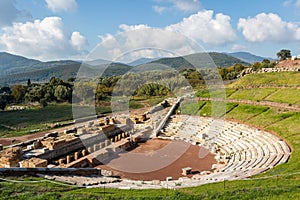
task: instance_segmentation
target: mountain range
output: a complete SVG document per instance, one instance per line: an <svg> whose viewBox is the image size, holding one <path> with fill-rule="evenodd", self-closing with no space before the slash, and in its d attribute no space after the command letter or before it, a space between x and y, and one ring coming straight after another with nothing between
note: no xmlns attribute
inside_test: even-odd
<svg viewBox="0 0 300 200"><path fill-rule="evenodd" d="M99 71L103 71L103 76L121 75L124 74L130 70L134 71L137 65L139 67L153 66L157 64L177 69L192 68L192 64L198 67L212 67L216 65L218 67L227 67L239 63L246 65L253 62L248 62L236 57L238 55L233 55L222 53L212 52L208 53L200 53L188 55L183 57L161 58L151 59L153 58L142 58L126 64L122 63L110 63L110 61L100 59L86 62L67 60L43 62L38 60L31 59L16 55L11 54L4 52L0 53L0 84L3 85L9 84L24 83L29 79L34 82L45 82L54 76L65 80L76 77L78 71L84 62L84 69L90 74L99 74Z"/></svg>
<svg viewBox="0 0 300 200"><path fill-rule="evenodd" d="M256 62L261 62L265 59L267 59L271 61L275 59L271 58L267 58L255 55L248 52L235 52L231 53L226 53L229 55L244 61L249 63L252 64Z"/></svg>

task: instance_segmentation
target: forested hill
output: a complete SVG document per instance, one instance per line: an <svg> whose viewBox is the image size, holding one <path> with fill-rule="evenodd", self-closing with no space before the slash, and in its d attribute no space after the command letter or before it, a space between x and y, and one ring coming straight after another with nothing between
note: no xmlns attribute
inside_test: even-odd
<svg viewBox="0 0 300 200"><path fill-rule="evenodd" d="M24 57L11 54L4 52L0 52L0 76L3 75L5 75L13 73L13 71L22 71L29 67L31 68L35 68L35 66L40 64L43 63L37 60L29 59Z"/></svg>
<svg viewBox="0 0 300 200"><path fill-rule="evenodd" d="M158 60L151 62L153 63L157 63L171 67L177 69L181 69L194 68L193 65L198 65L194 67L198 67L202 68L221 67L228 67L237 64L250 65L250 64L237 58L228 55L223 53L211 52L209 53L200 53L188 55L183 57L167 58L162 58Z"/></svg>
<svg viewBox="0 0 300 200"><path fill-rule="evenodd" d="M271 60L271 61L275 59L263 57L252 54L248 52L234 52L232 53L226 53L229 55L242 60L244 61L252 64L256 62L261 62L266 59Z"/></svg>
<svg viewBox="0 0 300 200"><path fill-rule="evenodd" d="M71 78L76 78L80 67L84 72L82 73L91 77L95 77L97 75L102 76L106 76L123 75L133 67L124 64L118 63L114 63L107 65L92 66L86 65L81 65L81 63L71 63L63 65L57 64L45 69L28 72L24 72L20 73L12 74L0 77L0 85L7 85L19 83L26 83L28 79L35 82L45 82L49 81L51 77L56 77L66 81Z"/></svg>
<svg viewBox="0 0 300 200"><path fill-rule="evenodd" d="M76 77L78 71L82 64L81 62L69 60L56 61L44 62L6 53L0 53L0 85L10 84L23 83L30 79L37 82L45 82L50 80L50 78L54 76L65 80ZM197 67L205 68L216 67L228 67L238 63L245 65L249 65L250 64L241 60L222 53L211 52L210 54L204 53L193 54L182 57L168 58L162 58L155 61L150 61L151 65L156 64L161 64L177 69L182 69L193 68L191 63L195 64L196 62ZM101 74L106 76L122 75L135 67L120 63L110 63L112 64L92 65L87 65L85 68L89 74ZM99 71L103 71L103 69L106 69L104 73L99 73Z"/></svg>

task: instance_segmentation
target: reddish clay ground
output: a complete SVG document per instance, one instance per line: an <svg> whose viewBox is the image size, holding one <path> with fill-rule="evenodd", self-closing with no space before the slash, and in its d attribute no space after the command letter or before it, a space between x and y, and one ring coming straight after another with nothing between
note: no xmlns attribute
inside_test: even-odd
<svg viewBox="0 0 300 200"><path fill-rule="evenodd" d="M120 154L118 158L112 160L106 165L102 165L96 166L99 168L113 171L113 175L133 180L166 180L166 177L171 176L174 180L184 176L182 174L182 168L188 167L192 167L192 174L196 174L202 171L211 170L212 165L216 162L213 155L207 150L198 146L191 145L188 143L181 141L174 141L155 139L153 139L141 144L136 148L128 153ZM142 154L136 158L125 156L132 153ZM169 163L162 163L166 160L173 160L173 162ZM146 171L139 173L132 173L132 171ZM148 171L156 167L156 170L152 171ZM202 155L203 158L199 158L199 155ZM118 170L124 168L126 170ZM183 155L177 156L180 153ZM183 154L181 152L184 148Z"/></svg>

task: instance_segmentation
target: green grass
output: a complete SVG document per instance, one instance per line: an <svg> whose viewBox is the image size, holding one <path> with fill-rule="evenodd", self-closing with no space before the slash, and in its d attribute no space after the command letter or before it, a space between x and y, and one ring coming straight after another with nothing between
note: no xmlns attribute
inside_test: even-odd
<svg viewBox="0 0 300 200"><path fill-rule="evenodd" d="M230 112L226 114L226 118L230 119L234 119L242 121L246 121L250 119L255 116L257 116L262 113L268 110L269 108L265 106L256 106L244 104L239 104L239 106L238 106Z"/></svg>
<svg viewBox="0 0 300 200"><path fill-rule="evenodd" d="M145 106L143 105L137 101L133 100L130 100L129 103L129 108L132 109L137 109L142 108Z"/></svg>
<svg viewBox="0 0 300 200"><path fill-rule="evenodd" d="M181 114L197 114L202 107L205 106L206 102L202 101L200 102L193 102L185 103L181 105L180 110Z"/></svg>
<svg viewBox="0 0 300 200"><path fill-rule="evenodd" d="M238 99L245 100L258 101L262 100L266 97L278 90L279 89L273 88L257 88L253 89L240 89L230 96L229 99Z"/></svg>
<svg viewBox="0 0 300 200"><path fill-rule="evenodd" d="M272 124L285 119L292 116L297 113L291 112L283 111L279 109L273 108L272 108L264 112L257 116L249 120L248 119L248 123L257 125L257 126L265 128L266 127Z"/></svg>
<svg viewBox="0 0 300 200"><path fill-rule="evenodd" d="M285 103L294 104L300 101L300 89L292 88L284 88L279 90L267 98L266 99L266 100L276 102Z"/></svg>
<svg viewBox="0 0 300 200"><path fill-rule="evenodd" d="M282 170L282 172L289 173L297 171L300 171L299 169L300 163L299 159L300 155L300 132L299 125L300 117L300 113L297 113L292 116L288 118L282 120L267 127L265 128L268 130L273 131L277 133L285 139L291 144L293 148L293 152L288 163L285 164L278 167L278 169Z"/></svg>
<svg viewBox="0 0 300 200"><path fill-rule="evenodd" d="M0 112L0 124L12 127L13 129L4 128L3 126L0 126L0 137L11 137L24 135L32 133L39 131L50 129L49 125L58 122L68 121L73 120L72 105L70 104L56 104L54 105L50 105L44 108L31 109L27 110L13 111L4 111ZM111 112L109 107L102 106L96 108L96 113L106 113ZM82 115L84 115L84 105L83 107L83 111Z"/></svg>
<svg viewBox="0 0 300 200"><path fill-rule="evenodd" d="M157 104L162 102L162 101L166 99L165 97L151 97L153 98L149 98L145 101L151 106L157 105Z"/></svg>
<svg viewBox="0 0 300 200"><path fill-rule="evenodd" d="M215 102L206 102L206 103L199 112L199 115L202 116L206 116L221 117L225 115L230 111L234 109L239 104L235 103L231 103Z"/></svg>
<svg viewBox="0 0 300 200"><path fill-rule="evenodd" d="M300 86L300 73L298 72L281 72L279 73L269 73L253 74L247 75L244 77L229 85L228 87L233 88L253 87L268 86L292 86L290 87Z"/></svg>
<svg viewBox="0 0 300 200"><path fill-rule="evenodd" d="M231 96L235 91L236 93L236 89L227 88L225 89L213 89L209 90L205 89L198 90L196 94L197 97L210 98L222 98Z"/></svg>
<svg viewBox="0 0 300 200"><path fill-rule="evenodd" d="M300 193L298 175L293 176L275 176L267 179L251 180L229 181L211 184L196 187L179 189L175 190L171 189L147 190L124 190L104 188L103 187L86 189L87 188L78 188L70 186L65 186L47 182L33 183L20 183L0 182L0 199L41 199L116 199L162 199L173 200L177 199L181 200L192 199L204 199L208 200L217 199L232 199L236 200L245 199L272 199L276 200L285 199L296 199L300 198ZM35 181L42 179L36 178L31 178ZM18 180L22 180L19 177Z"/></svg>

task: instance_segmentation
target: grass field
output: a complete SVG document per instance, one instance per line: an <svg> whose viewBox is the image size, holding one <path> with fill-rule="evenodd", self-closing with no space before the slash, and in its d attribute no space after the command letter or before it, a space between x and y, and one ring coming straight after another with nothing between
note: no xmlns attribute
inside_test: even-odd
<svg viewBox="0 0 300 200"><path fill-rule="evenodd" d="M198 92L196 92L196 96L198 97L209 98L225 98L225 97L227 98L237 91L237 89L225 88L227 89L223 88L225 89L213 89L209 90L205 89L198 90Z"/></svg>
<svg viewBox="0 0 300 200"><path fill-rule="evenodd" d="M64 123L73 120L72 104L63 103L65 104L51 104L43 108L39 107L25 110L9 111L0 111L0 137L12 137L24 135L33 133L49 129L54 123ZM96 114L106 114L111 112L110 102L106 102L104 105L95 107ZM145 106L136 100L129 100L129 109L135 109L142 108ZM79 106L81 107L75 105L76 108L82 108L81 111L77 117L83 117L91 114L89 109L85 106ZM151 98L149 99L143 100L148 104L152 105L162 101L164 98ZM89 110L87 114L85 114L85 110Z"/></svg>
<svg viewBox="0 0 300 200"><path fill-rule="evenodd" d="M230 103L216 102L206 102L205 106L199 111L200 116L206 116L221 117L227 114L228 112L233 110L239 104L234 103Z"/></svg>
<svg viewBox="0 0 300 200"><path fill-rule="evenodd" d="M236 92L229 96L229 99L236 99L249 100L256 101L263 100L270 95L277 91L279 89L273 88L258 88L252 89L253 88L249 89L240 89L236 91Z"/></svg>
<svg viewBox="0 0 300 200"><path fill-rule="evenodd" d="M206 102L187 102L189 103L184 103L180 108L181 114L197 114L202 107L205 106Z"/></svg>
<svg viewBox="0 0 300 200"><path fill-rule="evenodd" d="M175 190L171 189L149 190L124 190L104 188L90 188L92 189L80 188L56 184L49 182L23 183L0 182L0 199L25 199L39 200L74 199L117 199L131 200L140 199L155 199L177 200L202 199L206 200L223 199L232 199L236 200L245 199L270 199L274 200L291 199L299 199L300 197L298 176L274 176L266 179L262 179L242 181L229 181L212 184L204 185L196 187L179 189ZM23 180L28 182L29 178L17 178L18 181ZM40 178L30 178L30 180L36 181L40 181Z"/></svg>
<svg viewBox="0 0 300 200"><path fill-rule="evenodd" d="M240 88L247 87L272 86L289 86L291 87L300 86L300 73L296 72L283 72L277 73L273 72L275 73L268 73L254 74L248 75L234 82L227 87L232 88Z"/></svg>
<svg viewBox="0 0 300 200"><path fill-rule="evenodd" d="M276 102L285 103L294 104L299 103L300 99L300 89L290 88L283 88L285 89L281 89L276 92L268 97L266 100Z"/></svg>
<svg viewBox="0 0 300 200"><path fill-rule="evenodd" d="M57 104L53 105L50 105L44 108L40 108L24 110L14 111L4 111L0 112L0 137L9 137L25 135L27 134L49 129L52 124L59 122L64 122L68 121L73 120L72 105L70 104ZM96 107L96 113L107 113L111 111L109 107ZM8 128L1 125L3 125L4 125L12 128Z"/></svg>
<svg viewBox="0 0 300 200"><path fill-rule="evenodd" d="M226 118L239 120L242 121L246 121L252 118L261 114L269 109L268 107L262 106L255 106L243 104L240 104L234 109L230 112L226 114Z"/></svg>

